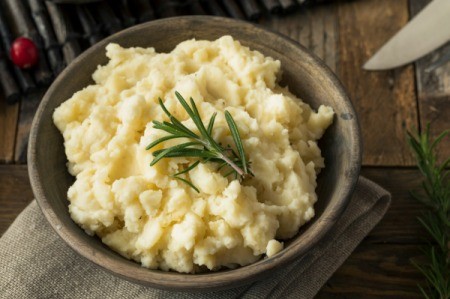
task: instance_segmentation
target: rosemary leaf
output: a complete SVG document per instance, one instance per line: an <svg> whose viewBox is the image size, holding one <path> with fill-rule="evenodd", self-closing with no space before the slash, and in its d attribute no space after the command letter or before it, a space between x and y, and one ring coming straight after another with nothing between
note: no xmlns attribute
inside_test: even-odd
<svg viewBox="0 0 450 299"><path fill-rule="evenodd" d="M204 158L204 159L213 157L213 153L207 152L201 149L191 148L183 148L185 149L181 149L168 152L165 153L163 158L168 158L185 157L190 158L194 157L199 158ZM166 149L162 150L159 150L154 152L153 154L157 156L161 155L165 150Z"/></svg>
<svg viewBox="0 0 450 299"><path fill-rule="evenodd" d="M199 137L199 136L190 130L183 124L178 120L175 117L171 116L170 119L173 125L179 129L180 131L184 132L192 138L198 139Z"/></svg>
<svg viewBox="0 0 450 299"><path fill-rule="evenodd" d="M159 104L170 121L153 121L153 128L164 131L169 134L154 141L145 148L149 150L161 143L171 139L184 138L190 139L191 141L183 143L167 148L157 150L152 153L154 157L150 165L152 166L164 158L198 158L199 160L195 162L185 169L171 176L184 182L199 192L197 188L192 183L178 175L187 173L194 168L201 162L219 163L219 170L225 167L229 167L228 173L223 176L227 177L232 174L237 178L241 179L248 174L253 175L249 167L250 163L246 158L244 149L237 125L229 112L225 110L225 117L237 150L238 154L229 146L225 148L214 140L212 136L213 129L217 113L215 113L210 117L207 128L201 120L200 114L193 99L190 97L190 106L186 101L179 93L175 91L175 96L194 123L200 134L198 135L184 125L173 115L168 110L161 99L159 98Z"/></svg>
<svg viewBox="0 0 450 299"><path fill-rule="evenodd" d="M198 193L200 193L199 189L191 182L183 178L176 176L171 176L174 178L181 181L189 186L193 189Z"/></svg>
<svg viewBox="0 0 450 299"><path fill-rule="evenodd" d="M248 173L247 166L244 149L243 146L237 126L233 119L231 115L228 111L225 111L225 117L227 122L230 129L231 134L235 143L240 157L242 161L242 164L244 169L244 173L247 174Z"/></svg>
<svg viewBox="0 0 450 299"><path fill-rule="evenodd" d="M154 126L153 127L153 128L165 131L171 134L181 137L185 137L190 138L191 136L181 131L175 126L166 122L162 123L158 121L153 121Z"/></svg>
<svg viewBox="0 0 450 299"><path fill-rule="evenodd" d="M217 171L221 171L220 170L227 165L227 163L225 162L223 162L218 166Z"/></svg>
<svg viewBox="0 0 450 299"><path fill-rule="evenodd" d="M182 96L177 92L175 92L177 98L183 107L191 118L203 137L205 138L206 132L206 131L197 110L195 114L194 112ZM193 106L194 108L195 104L195 102Z"/></svg>
<svg viewBox="0 0 450 299"><path fill-rule="evenodd" d="M159 103L162 109L169 118L173 116L171 114L165 106L161 98L158 98Z"/></svg>
<svg viewBox="0 0 450 299"><path fill-rule="evenodd" d="M235 171L231 170L230 171L224 174L224 175L222 176L227 177L235 173Z"/></svg>
<svg viewBox="0 0 450 299"><path fill-rule="evenodd" d="M148 150L159 144L163 142L171 139L180 138L179 136L171 135L167 135L169 136L165 136L158 139L149 144L146 148L146 150Z"/></svg>
<svg viewBox="0 0 450 299"><path fill-rule="evenodd" d="M198 142L186 142L163 150L157 154L150 164L150 166L152 166L160 160L166 156L171 154L172 153L176 153L185 148L190 147L188 146L198 145Z"/></svg>
<svg viewBox="0 0 450 299"><path fill-rule="evenodd" d="M209 135L212 135L212 130L214 125L215 119L217 115L217 112L215 112L210 119L208 126L207 131Z"/></svg>
<svg viewBox="0 0 450 299"><path fill-rule="evenodd" d="M200 162L201 161L197 161L195 162L185 169L173 175L174 176L178 176L178 175L186 173L190 171L196 167Z"/></svg>
<svg viewBox="0 0 450 299"><path fill-rule="evenodd" d="M450 131L445 131L438 136L434 141L430 141L430 127L428 123L424 133L414 135L408 132L408 142L414 152L417 159L417 166L425 178L422 187L425 194L419 195L416 193L411 193L414 198L421 202L429 208L418 220L430 235L434 242L429 244L424 252L427 261L420 264L412 260L413 265L422 272L426 279L426 287L419 286L420 291L425 298L433 298L446 299L450 298L450 187L450 183L448 175L450 171L446 168L449 164L450 158L440 165L438 165L438 160L436 152L435 154L436 147Z"/></svg>
<svg viewBox="0 0 450 299"><path fill-rule="evenodd" d="M201 120L200 116L194 101L191 97L190 101L195 117L194 122L196 123L197 127L202 135L204 139L208 140L208 145L215 149L220 151L220 148L218 144L214 141L212 137L208 132L203 123Z"/></svg>

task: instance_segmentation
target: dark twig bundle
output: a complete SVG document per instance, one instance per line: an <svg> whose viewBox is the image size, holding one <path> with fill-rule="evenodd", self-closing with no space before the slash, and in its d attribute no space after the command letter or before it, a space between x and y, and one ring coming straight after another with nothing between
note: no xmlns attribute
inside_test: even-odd
<svg viewBox="0 0 450 299"><path fill-rule="evenodd" d="M264 6L270 13L275 14L280 13L282 10L282 8L278 0L262 0L262 2Z"/></svg>
<svg viewBox="0 0 450 299"><path fill-rule="evenodd" d="M116 15L120 17L123 25L125 28L133 25L136 24L136 20L131 13L129 6L129 1L127 0L113 0L109 2L114 11Z"/></svg>
<svg viewBox="0 0 450 299"><path fill-rule="evenodd" d="M0 42L0 89L2 90L7 103L14 103L18 101L20 97L20 91L17 85L14 77L13 77L8 64L8 57L2 46Z"/></svg>
<svg viewBox="0 0 450 299"><path fill-rule="evenodd" d="M248 20L257 20L261 15L261 10L256 1L257 0L242 0L241 3L241 5Z"/></svg>
<svg viewBox="0 0 450 299"><path fill-rule="evenodd" d="M4 51L9 54L11 45L13 41L12 35L9 28L7 20L4 13L4 7L0 7L0 36ZM36 86L30 74L21 70L21 69L14 65L11 66L14 72L15 77L20 87L22 92L27 93L31 91L36 89Z"/></svg>
<svg viewBox="0 0 450 299"><path fill-rule="evenodd" d="M238 4L237 4L235 0L222 0L222 4L223 4L226 10L231 17L237 19L245 20L245 16Z"/></svg>
<svg viewBox="0 0 450 299"><path fill-rule="evenodd" d="M155 8L156 12L157 15L161 18L163 18L177 16L178 14L176 7L179 6L179 1L175 1L171 0L172 1L162 0L152 0L152 3Z"/></svg>
<svg viewBox="0 0 450 299"><path fill-rule="evenodd" d="M216 16L227 16L227 14L221 6L219 2L218 1L220 0L203 0L202 3L209 13Z"/></svg>
<svg viewBox="0 0 450 299"><path fill-rule="evenodd" d="M48 61L55 76L59 74L65 66L61 53L60 49L57 43L55 35L48 16L44 2L40 0L28 0L28 4L30 8L32 17L36 25L38 31L44 42L44 46Z"/></svg>
<svg viewBox="0 0 450 299"><path fill-rule="evenodd" d="M199 0L194 0L189 2L189 12L194 15L203 15L207 14L205 10L201 4Z"/></svg>
<svg viewBox="0 0 450 299"><path fill-rule="evenodd" d="M52 22L55 33L59 43L62 44L62 49L65 61L68 64L73 60L81 53L81 49L79 43L76 38L76 35L69 20L69 17L65 10L61 8L61 6L50 1L46 1L46 5Z"/></svg>
<svg viewBox="0 0 450 299"><path fill-rule="evenodd" d="M43 49L43 44L40 36L35 26L27 8L21 0L5 0L5 4L8 8L11 18L11 20L15 27L18 35L24 36L30 38L36 45L38 49L40 58L38 64L33 68L32 73L37 84L42 85L47 85L51 83L54 74L50 71Z"/></svg>
<svg viewBox="0 0 450 299"><path fill-rule="evenodd" d="M150 4L149 0L131 0L129 1L130 9L132 12L137 18L139 23L141 23L149 21L154 19L155 17L155 13L151 5Z"/></svg>
<svg viewBox="0 0 450 299"><path fill-rule="evenodd" d="M76 9L77 15L80 21L81 26L83 29L85 38L87 39L90 45L92 45L96 43L101 40L104 36L101 33L101 28L96 22L91 12L86 6L78 5L77 4Z"/></svg>
<svg viewBox="0 0 450 299"><path fill-rule="evenodd" d="M288 12L294 10L297 6L296 2L293 0L279 0L280 3L283 10L283 11Z"/></svg>
<svg viewBox="0 0 450 299"><path fill-rule="evenodd" d="M121 23L108 3L104 1L99 1L101 2L96 3L91 6L94 10L94 14L99 18L101 25L102 23L102 28L105 32L106 34L110 35L115 33L119 31L123 28Z"/></svg>
<svg viewBox="0 0 450 299"><path fill-rule="evenodd" d="M287 12L299 7L328 0L105 0L94 3L66 4L57 4L60 0L5 0L0 3L0 38L3 48L0 52L0 85L10 103L18 99L19 89L24 95L36 89L35 81L40 85L48 85L53 77L58 74L65 66L81 53L82 47L95 44L105 36L113 34L129 26L151 20L157 17L163 18L186 14L209 14L239 19L256 20L260 18L264 12L272 13ZM33 70L22 70L11 63L8 58L12 41L15 35L23 35L32 39L38 47L40 56L39 64ZM87 43L81 43L78 39L83 36ZM59 2L70 3L71 0Z"/></svg>

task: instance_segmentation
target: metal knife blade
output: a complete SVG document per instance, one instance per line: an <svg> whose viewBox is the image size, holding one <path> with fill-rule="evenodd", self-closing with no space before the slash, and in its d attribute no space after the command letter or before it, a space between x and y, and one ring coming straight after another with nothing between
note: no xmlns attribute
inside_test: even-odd
<svg viewBox="0 0 450 299"><path fill-rule="evenodd" d="M382 70L389 69L404 65L417 59L436 49L450 40L450 0L435 0L430 3L403 28L384 45L366 62L363 68L367 70Z"/></svg>

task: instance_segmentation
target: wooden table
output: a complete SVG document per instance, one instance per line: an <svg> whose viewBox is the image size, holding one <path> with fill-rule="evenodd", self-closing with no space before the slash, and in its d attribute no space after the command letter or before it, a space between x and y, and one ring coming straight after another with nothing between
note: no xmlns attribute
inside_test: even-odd
<svg viewBox="0 0 450 299"><path fill-rule="evenodd" d="M422 255L420 249L426 235L416 219L424 207L411 199L408 191L419 188L422 177L414 166L414 158L406 142L406 130L423 127L430 121L433 134L450 128L450 63L430 73L423 70L442 53L450 50L450 45L432 53L414 64L390 71L374 72L363 71L361 67L368 58L430 0L362 0L340 2L311 8L278 18L266 19L260 22L265 26L282 33L311 49L333 69L346 87L358 114L363 133L364 149L362 174L383 186L392 193L392 205L384 218L326 284L319 294L318 298L341 297L386 298L420 297L416 284L423 282L421 274L411 265L411 260ZM39 93L15 105L7 105L0 98L0 235L4 232L17 215L33 198L28 179L25 157L27 138L31 120L40 98ZM446 138L441 147L442 157L450 156L450 138Z"/></svg>

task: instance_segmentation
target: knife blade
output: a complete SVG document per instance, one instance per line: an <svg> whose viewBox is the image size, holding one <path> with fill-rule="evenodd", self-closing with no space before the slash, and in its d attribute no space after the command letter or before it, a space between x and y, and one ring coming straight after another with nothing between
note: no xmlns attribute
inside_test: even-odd
<svg viewBox="0 0 450 299"><path fill-rule="evenodd" d="M436 49L450 40L450 0L435 0L430 3L404 27L397 33L384 45L364 64L363 68L367 70L385 70L401 66L411 62L419 58Z"/></svg>

